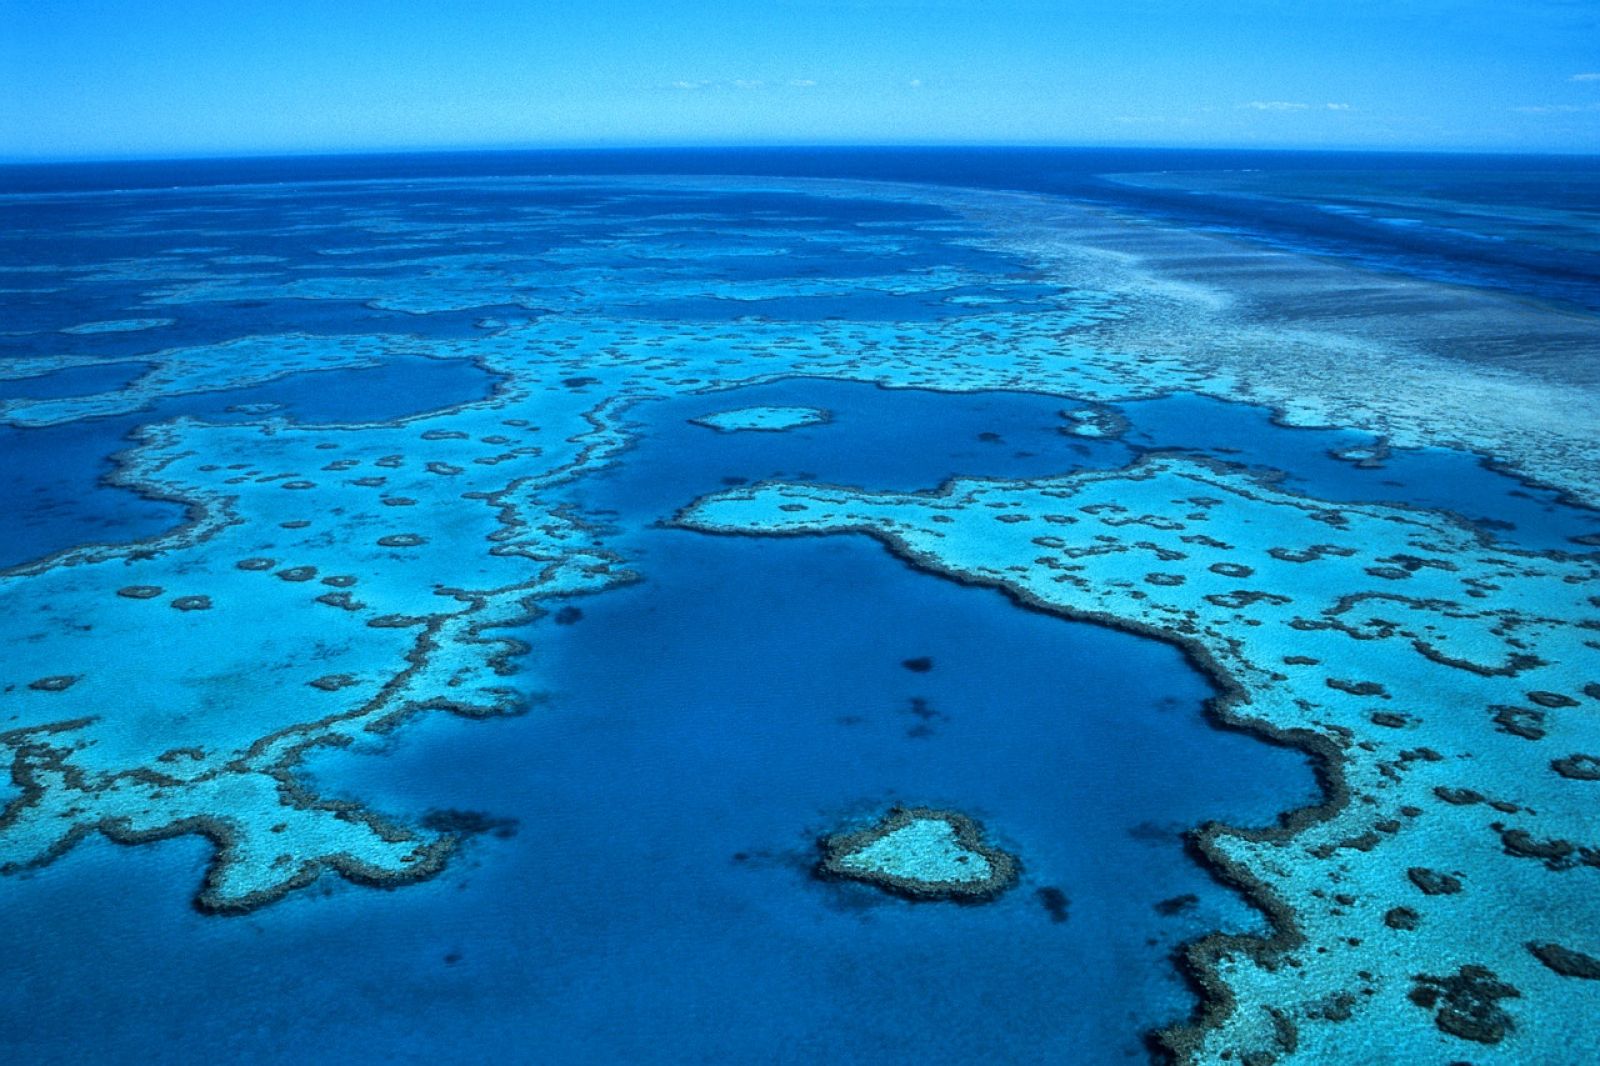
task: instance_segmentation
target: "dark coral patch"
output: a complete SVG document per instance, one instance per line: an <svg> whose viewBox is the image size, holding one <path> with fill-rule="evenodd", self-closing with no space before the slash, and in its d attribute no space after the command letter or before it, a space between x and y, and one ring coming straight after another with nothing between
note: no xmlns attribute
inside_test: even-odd
<svg viewBox="0 0 1600 1066"><path fill-rule="evenodd" d="M1387 699L1389 696L1384 686L1376 682L1363 680L1357 681L1329 677L1324 680L1327 687L1355 696L1376 696Z"/></svg>
<svg viewBox="0 0 1600 1066"><path fill-rule="evenodd" d="M934 664L932 658L924 656L903 660L901 664L905 669L917 673L924 673L928 672L932 669Z"/></svg>
<svg viewBox="0 0 1600 1066"><path fill-rule="evenodd" d="M1052 923L1060 924L1068 921L1070 901L1060 888L1053 886L1046 886L1037 889L1035 894L1036 898L1049 915Z"/></svg>
<svg viewBox="0 0 1600 1066"><path fill-rule="evenodd" d="M359 684L359 680L352 675L344 673L323 676L309 681L307 684L322 691L332 692L350 686Z"/></svg>
<svg viewBox="0 0 1600 1066"><path fill-rule="evenodd" d="M425 624L430 620L425 616L418 616L398 614L389 614L370 619L367 623L368 627L381 629L388 628L405 628Z"/></svg>
<svg viewBox="0 0 1600 1066"><path fill-rule="evenodd" d="M188 595L176 598L171 603L171 607L184 612L208 610L212 608L212 601L208 595Z"/></svg>
<svg viewBox="0 0 1600 1066"><path fill-rule="evenodd" d="M1414 909L1407 907L1395 907L1386 912L1384 916L1385 925L1392 929L1403 931L1412 931L1418 928L1420 924L1420 915Z"/></svg>
<svg viewBox="0 0 1600 1066"><path fill-rule="evenodd" d="M1155 912L1163 916L1174 916L1192 909L1198 904L1199 899L1197 895L1190 893L1180 895L1161 900L1154 905Z"/></svg>
<svg viewBox="0 0 1600 1066"><path fill-rule="evenodd" d="M415 547L426 543L426 538L419 534L413 533L404 533L383 536L378 539L377 544L382 547L393 548Z"/></svg>
<svg viewBox="0 0 1600 1066"><path fill-rule="evenodd" d="M365 607L364 603L355 599L349 591L338 591L322 594L317 597L317 602L351 611L358 611Z"/></svg>
<svg viewBox="0 0 1600 1066"><path fill-rule="evenodd" d="M1560 976L1600 981L1600 959L1558 944L1548 942L1542 943L1533 942L1526 945L1538 960Z"/></svg>
<svg viewBox="0 0 1600 1066"><path fill-rule="evenodd" d="M277 576L284 581L293 582L304 582L313 579L317 573L317 569L313 566L297 566L277 572Z"/></svg>
<svg viewBox="0 0 1600 1066"><path fill-rule="evenodd" d="M164 591L160 586L144 585L133 585L117 589L117 595L125 598L141 600L151 599L161 595Z"/></svg>
<svg viewBox="0 0 1600 1066"><path fill-rule="evenodd" d="M1584 754L1574 754L1562 759L1555 760L1550 764L1558 774L1569 779L1591 781L1600 781L1600 757Z"/></svg>
<svg viewBox="0 0 1600 1066"><path fill-rule="evenodd" d="M468 837L488 834L500 839L507 839L515 835L519 822L513 818L496 817L477 811L448 808L428 811L421 819L422 827L434 832L446 833L459 837Z"/></svg>
<svg viewBox="0 0 1600 1066"><path fill-rule="evenodd" d="M276 560L265 557L252 557L240 561L235 565L239 570L248 571L264 571L272 569L276 564Z"/></svg>
<svg viewBox="0 0 1600 1066"><path fill-rule="evenodd" d="M1497 727L1497 731L1529 740L1541 740L1547 734L1544 725L1546 718L1544 712L1531 709L1507 705L1495 705L1490 708Z"/></svg>
<svg viewBox="0 0 1600 1066"><path fill-rule="evenodd" d="M1458 877L1421 867L1414 867L1407 870L1407 875L1420 891L1427 895L1452 895L1462 891L1462 882Z"/></svg>
<svg viewBox="0 0 1600 1066"><path fill-rule="evenodd" d="M1579 860L1586 861L1593 853L1567 840L1558 838L1539 839L1523 828L1508 828L1499 822L1491 824L1490 828L1499 833L1504 851L1508 855L1541 861L1551 870L1563 870L1572 868Z"/></svg>
<svg viewBox="0 0 1600 1066"><path fill-rule="evenodd" d="M69 688L79 679L78 675L54 675L37 679L28 683L28 688L35 691L52 692L61 692Z"/></svg>
<svg viewBox="0 0 1600 1066"><path fill-rule="evenodd" d="M1408 998L1415 1004L1429 1010L1437 1009L1435 1024L1442 1031L1450 1035L1484 1044L1498 1044L1514 1026L1512 1018L1499 1004L1500 1000L1520 997L1521 993L1513 986L1500 980L1494 972L1482 965L1463 965L1456 974L1443 976L1417 975L1414 979L1417 983Z"/></svg>

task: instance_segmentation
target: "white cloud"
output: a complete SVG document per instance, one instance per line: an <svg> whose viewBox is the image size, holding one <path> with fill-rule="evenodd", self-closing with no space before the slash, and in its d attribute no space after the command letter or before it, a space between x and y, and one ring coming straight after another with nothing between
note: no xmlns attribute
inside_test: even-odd
<svg viewBox="0 0 1600 1066"><path fill-rule="evenodd" d="M1311 106L1305 103L1281 101L1253 101L1239 106L1243 109L1250 109L1260 111L1277 112L1300 111L1308 110Z"/></svg>
<svg viewBox="0 0 1600 1066"><path fill-rule="evenodd" d="M908 86L914 89L920 89L924 84L921 78L910 79Z"/></svg>
<svg viewBox="0 0 1600 1066"><path fill-rule="evenodd" d="M1569 80L1575 82L1595 82L1600 81L1600 72L1588 72L1584 73L1579 73L1571 76Z"/></svg>
<svg viewBox="0 0 1600 1066"><path fill-rule="evenodd" d="M793 79L786 82L770 82L763 79L751 79L737 78L721 80L704 79L694 80L678 80L668 83L666 87L671 89L688 91L709 90L720 92L734 89L747 91L762 90L778 85L786 85L797 88L811 88L820 84L814 79Z"/></svg>
<svg viewBox="0 0 1600 1066"><path fill-rule="evenodd" d="M1527 114L1567 114L1600 111L1600 102L1583 105L1565 104L1522 106L1510 108L1515 112Z"/></svg>
<svg viewBox="0 0 1600 1066"><path fill-rule="evenodd" d="M797 88L810 88L819 85L818 81L811 79L793 79L786 82L772 82L762 79L735 78L737 79L688 79L676 80L666 84L665 88L683 91L695 91L708 90L714 92L725 92L731 90L756 91L784 85ZM920 86L921 82L915 81L912 86Z"/></svg>
<svg viewBox="0 0 1600 1066"><path fill-rule="evenodd" d="M1332 111L1348 111L1352 109L1350 104L1346 103L1328 103L1324 105L1326 109Z"/></svg>

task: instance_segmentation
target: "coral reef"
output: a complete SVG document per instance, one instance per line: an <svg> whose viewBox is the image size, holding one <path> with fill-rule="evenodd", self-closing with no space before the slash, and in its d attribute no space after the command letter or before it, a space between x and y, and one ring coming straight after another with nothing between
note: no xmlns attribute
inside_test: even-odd
<svg viewBox="0 0 1600 1066"><path fill-rule="evenodd" d="M825 837L820 843L823 855L817 866L817 875L826 879L860 881L915 901L950 900L971 903L992 901L1015 883L1020 866L1014 856L984 843L982 826L964 815L948 810L896 807L867 829Z"/></svg>
<svg viewBox="0 0 1600 1066"><path fill-rule="evenodd" d="M799 406L749 406L721 411L691 419L692 423L721 432L761 431L776 432L825 423L831 419L830 412L816 408Z"/></svg>

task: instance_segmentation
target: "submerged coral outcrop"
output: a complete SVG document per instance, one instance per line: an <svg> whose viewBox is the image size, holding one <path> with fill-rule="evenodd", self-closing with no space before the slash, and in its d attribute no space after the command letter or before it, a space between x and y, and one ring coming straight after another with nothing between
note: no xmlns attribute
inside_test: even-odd
<svg viewBox="0 0 1600 1066"><path fill-rule="evenodd" d="M813 407L795 406L759 405L720 411L691 419L692 423L722 432L759 431L777 432L825 423L831 419L829 412Z"/></svg>
<svg viewBox="0 0 1600 1066"><path fill-rule="evenodd" d="M929 808L896 808L868 828L826 837L821 842L823 856L817 867L818 875L830 879L860 881L913 900L952 900L964 902L988 902L1016 883L1019 865L1015 857L984 842L982 826L959 812Z"/></svg>

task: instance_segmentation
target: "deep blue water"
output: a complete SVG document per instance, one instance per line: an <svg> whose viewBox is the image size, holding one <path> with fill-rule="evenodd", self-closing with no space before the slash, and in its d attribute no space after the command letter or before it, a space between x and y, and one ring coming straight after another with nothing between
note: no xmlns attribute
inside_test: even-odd
<svg viewBox="0 0 1600 1066"><path fill-rule="evenodd" d="M0 167L0 193L103 189L150 189L217 184L479 176L655 174L725 174L868 179L1031 191L1071 196L1287 249L1340 256L1380 270L1475 285L1600 311L1600 227L1592 208L1600 199L1600 168L1594 157L1310 151L1007 147L826 147L822 148L708 148L518 151L16 165ZM1131 185L1108 176L1131 174L1225 174L1264 171L1273 179L1247 196L1209 181L1191 189ZM1539 226L1508 233L1494 222L1496 209L1506 204L1543 213ZM1359 212L1326 209L1359 193ZM1431 202L1428 212L1415 207L1420 198Z"/></svg>

